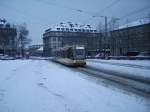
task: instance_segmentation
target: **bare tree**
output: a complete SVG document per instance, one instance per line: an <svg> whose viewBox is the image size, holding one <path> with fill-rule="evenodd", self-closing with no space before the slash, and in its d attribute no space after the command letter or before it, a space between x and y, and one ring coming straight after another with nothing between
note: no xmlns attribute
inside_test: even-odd
<svg viewBox="0 0 150 112"><path fill-rule="evenodd" d="M118 28L119 24L118 22L119 18L113 18L115 17L111 18L111 19L108 24L109 24L109 26L108 30L111 31L116 30L114 29Z"/></svg>
<svg viewBox="0 0 150 112"><path fill-rule="evenodd" d="M97 31L101 33L104 33L105 31L105 27L100 21L97 27Z"/></svg>
<svg viewBox="0 0 150 112"><path fill-rule="evenodd" d="M28 38L29 32L27 28L25 23L21 25L19 25L18 32L18 45L20 49L22 57L26 56L25 55L25 49L27 44L30 44L31 40L31 39Z"/></svg>

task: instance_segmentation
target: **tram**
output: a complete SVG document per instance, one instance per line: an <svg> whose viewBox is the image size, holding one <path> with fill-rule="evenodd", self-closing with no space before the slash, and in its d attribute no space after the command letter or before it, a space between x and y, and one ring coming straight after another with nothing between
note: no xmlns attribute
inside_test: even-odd
<svg viewBox="0 0 150 112"><path fill-rule="evenodd" d="M54 51L53 52L53 58L52 60L59 63L69 66L82 66L86 65L85 56L86 58L85 53L85 47L80 45L76 45L72 46L68 46L58 49Z"/></svg>

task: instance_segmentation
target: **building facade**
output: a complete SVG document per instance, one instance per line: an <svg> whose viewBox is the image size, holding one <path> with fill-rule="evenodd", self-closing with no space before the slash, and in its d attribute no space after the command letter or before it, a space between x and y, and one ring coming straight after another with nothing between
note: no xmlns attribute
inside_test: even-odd
<svg viewBox="0 0 150 112"><path fill-rule="evenodd" d="M100 49L101 38L101 34L96 31L97 30L93 30L90 28L75 28L61 27L57 27L53 30L54 29L50 29L46 30L44 34L43 35L43 51L45 56L52 56L52 52L57 49L68 45L84 45L88 54L88 55L92 55L93 52Z"/></svg>
<svg viewBox="0 0 150 112"><path fill-rule="evenodd" d="M142 52L149 52L150 54L150 23L146 23L148 24L143 24L135 26L128 27L119 29L117 30L111 31L111 55L116 56L126 56L131 54L132 53L136 53L136 55Z"/></svg>
<svg viewBox="0 0 150 112"><path fill-rule="evenodd" d="M17 33L16 28L11 28L10 25L8 25L0 24L0 54L6 55L5 54L13 56L15 54L16 46L16 39Z"/></svg>

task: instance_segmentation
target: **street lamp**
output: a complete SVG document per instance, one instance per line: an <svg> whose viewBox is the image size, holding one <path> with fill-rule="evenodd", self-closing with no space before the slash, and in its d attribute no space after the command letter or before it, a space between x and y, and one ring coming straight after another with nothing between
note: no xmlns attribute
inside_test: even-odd
<svg viewBox="0 0 150 112"><path fill-rule="evenodd" d="M104 31L106 31L104 32L103 45L102 45L102 48L104 49L104 56L106 56L106 47L108 47L108 43L107 42L108 42L107 37L108 36L107 33L108 32L108 16L92 16L94 19L95 17L104 18L104 21L105 21L105 28ZM120 20L120 18L114 18L114 21ZM114 28L113 29L114 30ZM114 26L113 27L114 27ZM107 41L107 42L106 42Z"/></svg>
<svg viewBox="0 0 150 112"><path fill-rule="evenodd" d="M94 17L104 18L105 22L105 29L103 41L102 49L104 49L104 58L106 54L106 44L107 32L107 18L109 17L105 16L92 16L92 17L96 18Z"/></svg>

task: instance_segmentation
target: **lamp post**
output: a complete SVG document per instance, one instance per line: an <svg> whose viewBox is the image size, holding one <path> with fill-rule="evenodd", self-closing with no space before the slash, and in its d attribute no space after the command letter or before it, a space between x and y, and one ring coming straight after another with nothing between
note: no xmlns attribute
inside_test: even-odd
<svg viewBox="0 0 150 112"><path fill-rule="evenodd" d="M108 22L108 17L106 16L92 16L95 17L104 18L105 24L104 37L102 43L103 41L102 48L103 50L104 48L104 58L106 55L106 45L107 41L106 43L107 33L107 22L108 24L107 20Z"/></svg>
<svg viewBox="0 0 150 112"><path fill-rule="evenodd" d="M108 37L107 39L108 35L108 32L107 34L108 30L108 16L91 16L95 18L95 17L104 18L105 23L104 36L103 40L102 43L103 41L102 48L104 51L104 58L106 55L106 48L109 47L108 44ZM113 18L115 22L121 19L119 18ZM114 29L114 24L113 26L113 31Z"/></svg>
<svg viewBox="0 0 150 112"><path fill-rule="evenodd" d="M104 48L104 57L106 53L106 44L107 32L107 18L109 17L105 16L92 16L93 18L98 17L100 18L104 18L105 24L104 37L102 41L103 42L102 47L103 50Z"/></svg>

